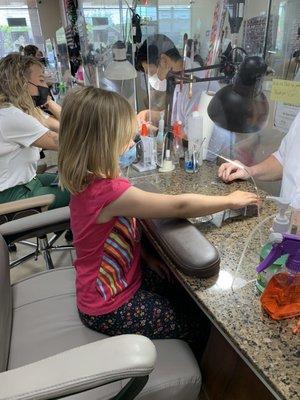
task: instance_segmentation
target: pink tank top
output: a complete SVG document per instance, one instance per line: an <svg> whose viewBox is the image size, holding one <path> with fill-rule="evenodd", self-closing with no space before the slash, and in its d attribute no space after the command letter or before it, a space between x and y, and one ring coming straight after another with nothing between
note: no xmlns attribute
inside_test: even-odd
<svg viewBox="0 0 300 400"><path fill-rule="evenodd" d="M99 224L95 221L102 209L122 195L131 185L126 179L118 178L116 179L95 179L84 191L79 194L71 196L70 206L71 214L71 227L73 234L73 243L75 247L77 257L75 262L77 304L79 311L94 316L110 313L131 299L140 286L141 282L140 261L140 235L135 218L116 217L107 223Z"/></svg>

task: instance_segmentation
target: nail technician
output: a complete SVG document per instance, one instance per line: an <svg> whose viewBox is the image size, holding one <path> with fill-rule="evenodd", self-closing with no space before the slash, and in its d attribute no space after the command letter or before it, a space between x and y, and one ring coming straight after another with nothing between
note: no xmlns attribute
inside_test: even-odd
<svg viewBox="0 0 300 400"><path fill-rule="evenodd" d="M250 174L254 178L264 181L276 181L282 179L281 194L280 196L291 203L296 193L300 191L300 164L299 160L300 152L300 112L299 112L292 124L286 136L284 137L278 150L261 163L245 168L249 173L233 164L229 163L222 164L218 173L220 178L225 182L231 182L237 179L248 179Z"/></svg>
<svg viewBox="0 0 300 400"><path fill-rule="evenodd" d="M144 72L148 75L149 83L152 88L159 91L166 91L167 85L166 78L169 72L179 73L184 69L190 69L199 67L199 64L194 62L187 56L184 60L172 41L166 35L160 34L155 34L147 38L137 52L136 67L139 71ZM208 82L198 82L193 84L192 89L192 96L190 96L190 85L184 84L181 89L179 84L175 87L173 102L172 115L171 120L172 124L176 121L181 121L184 131L189 117L195 109L198 109L200 101L201 94L207 90L208 86ZM229 147L231 134L229 131L215 126L211 142L214 152L220 152L225 148ZM150 110L143 110L138 115L138 119L141 123L145 122L149 122L151 117L151 124L157 125L160 118L160 111L151 111L150 117ZM217 81L211 81L208 89L213 92L219 91L220 87ZM202 79L205 75L205 71L198 71L193 74Z"/></svg>

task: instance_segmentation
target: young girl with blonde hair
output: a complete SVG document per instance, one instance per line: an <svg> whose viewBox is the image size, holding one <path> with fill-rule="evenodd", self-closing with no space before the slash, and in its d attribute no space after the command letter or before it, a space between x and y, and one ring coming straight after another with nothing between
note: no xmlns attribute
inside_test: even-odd
<svg viewBox="0 0 300 400"><path fill-rule="evenodd" d="M133 151L132 142L136 129L136 118L128 102L118 94L91 87L88 87L67 96L63 105L61 121L59 157L59 169L61 185L72 193L70 204L71 214L71 225L77 257L75 264L76 272L77 305L81 319L87 327L108 335L115 335L127 333L139 333L153 339L166 338L184 338L188 340L199 333L199 329L193 329L185 311L181 312L173 300L162 294L162 287L151 288L140 263L141 255L140 235L135 218L182 218L206 215L229 208L240 208L249 204L257 204L258 199L255 194L237 191L225 196L209 196L192 194L168 195L145 192L132 186L129 181L120 177L119 158Z"/></svg>

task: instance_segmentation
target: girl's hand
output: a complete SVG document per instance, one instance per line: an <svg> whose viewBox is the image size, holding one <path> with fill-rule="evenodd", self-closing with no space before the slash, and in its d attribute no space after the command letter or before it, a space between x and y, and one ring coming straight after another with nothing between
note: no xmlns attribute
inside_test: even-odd
<svg viewBox="0 0 300 400"><path fill-rule="evenodd" d="M229 208L232 209L239 209L251 204L256 205L260 205L260 201L259 197L255 194L250 192L238 191L234 191L234 192L228 195L227 197L229 201Z"/></svg>
<svg viewBox="0 0 300 400"><path fill-rule="evenodd" d="M227 163L223 163L220 167L218 173L218 177L227 183L239 179L245 180L249 178L250 176L248 172L244 169L245 167L242 163L238 161L233 161L237 164L241 164L241 168L229 162Z"/></svg>

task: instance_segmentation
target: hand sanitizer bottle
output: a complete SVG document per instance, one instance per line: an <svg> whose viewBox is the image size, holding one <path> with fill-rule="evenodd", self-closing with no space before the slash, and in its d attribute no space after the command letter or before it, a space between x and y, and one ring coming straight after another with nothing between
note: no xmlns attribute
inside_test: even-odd
<svg viewBox="0 0 300 400"><path fill-rule="evenodd" d="M289 232L290 221L286 213L290 203L279 197L274 197L270 196L266 199L276 202L278 207L278 212L274 218L273 223L270 234L283 234ZM257 278L256 285L259 292L262 293L273 275L277 273L281 269L285 263L287 259L286 254L276 260L266 269L259 273ZM260 260L263 261L268 256L272 249L272 244L269 240L261 249L260 256Z"/></svg>

